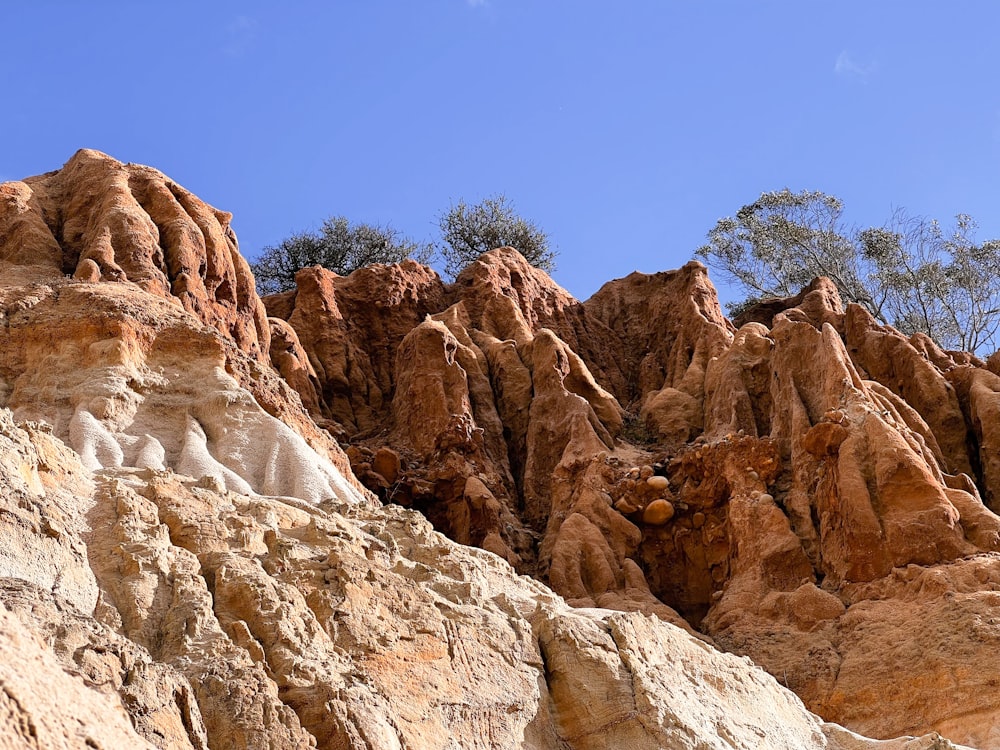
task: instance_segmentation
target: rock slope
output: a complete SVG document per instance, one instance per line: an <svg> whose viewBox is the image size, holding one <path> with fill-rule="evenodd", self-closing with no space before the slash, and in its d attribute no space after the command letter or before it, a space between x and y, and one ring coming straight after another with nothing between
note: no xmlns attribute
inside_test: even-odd
<svg viewBox="0 0 1000 750"><path fill-rule="evenodd" d="M316 267L300 272L295 290L264 302L294 330L311 376L297 381L304 402L352 443L348 450L356 474L385 501L419 509L447 536L494 552L549 585L573 605L644 612L695 631L725 649L750 656L802 697L810 709L857 730L880 737L937 730L975 746L1000 747L1000 704L990 669L980 669L1000 632L989 614L1000 563L1000 520L989 507L1000 488L993 423L1000 366L879 325L860 306L843 307L835 286L820 279L794 299L769 301L738 329L724 318L703 266L692 262L680 270L611 281L586 303L579 303L509 249L487 253L448 286L417 264L368 268L343 279Z"/></svg>
<svg viewBox="0 0 1000 750"><path fill-rule="evenodd" d="M997 690L990 682L1000 524L980 498L993 502L996 375L989 365L880 328L822 284L736 331L722 316L702 266L614 282L580 304L510 249L488 253L449 286L417 263L371 267L343 279L320 269L303 269L294 290L260 303L228 218L154 170L83 150L59 171L0 188L0 747L316 748L945 748L955 741L998 748ZM925 735L876 743L849 730L877 736Z"/></svg>
<svg viewBox="0 0 1000 750"><path fill-rule="evenodd" d="M8 410L0 410L3 549L13 551L0 568L0 641L4 747L310 748L601 748L608 747L867 748L875 745L809 714L794 695L747 661L724 654L655 617L609 610L573 609L539 583L517 576L496 555L457 545L434 531L419 514L395 506L378 509L331 499L314 506L281 498L237 493L172 472L121 467L91 472L50 432L30 423L16 427ZM947 747L929 738L878 746L893 748ZM51 684L61 685L73 702L52 705ZM34 543L30 554L16 547Z"/></svg>

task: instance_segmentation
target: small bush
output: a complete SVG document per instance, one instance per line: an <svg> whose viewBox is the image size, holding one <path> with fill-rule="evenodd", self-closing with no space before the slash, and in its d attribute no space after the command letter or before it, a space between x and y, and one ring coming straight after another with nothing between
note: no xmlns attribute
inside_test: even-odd
<svg viewBox="0 0 1000 750"><path fill-rule="evenodd" d="M382 227L364 224L351 225L345 217L332 217L324 222L319 232L305 232L293 235L276 246L266 247L257 261L251 264L259 294L264 295L283 291L294 287L296 273L302 268L319 265L341 275L347 275L358 268L376 263L395 263L409 257L425 263L433 256L433 246L411 241L389 226Z"/></svg>
<svg viewBox="0 0 1000 750"><path fill-rule="evenodd" d="M529 263L547 272L555 270L555 251L550 248L548 235L535 224L517 215L513 205L501 194L472 205L459 201L440 216L438 222L443 242L439 249L439 253L444 262L445 273L453 277L484 253L500 247L511 246L520 252Z"/></svg>

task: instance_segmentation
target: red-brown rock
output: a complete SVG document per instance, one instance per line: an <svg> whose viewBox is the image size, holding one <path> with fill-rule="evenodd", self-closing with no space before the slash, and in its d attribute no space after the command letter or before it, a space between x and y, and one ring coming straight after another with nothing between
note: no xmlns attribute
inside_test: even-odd
<svg viewBox="0 0 1000 750"><path fill-rule="evenodd" d="M148 292L176 301L185 309L232 338L239 347L259 360L267 357L269 334L265 311L255 291L253 278L230 226L231 214L214 209L156 170L139 165L123 164L100 152L85 149L77 152L61 170L0 186L0 263L36 267L46 273L66 274L83 281L130 281Z"/></svg>

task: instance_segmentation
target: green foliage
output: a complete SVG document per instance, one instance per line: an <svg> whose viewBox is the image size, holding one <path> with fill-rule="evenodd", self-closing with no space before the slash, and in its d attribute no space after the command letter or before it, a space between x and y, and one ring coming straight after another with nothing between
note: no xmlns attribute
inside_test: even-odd
<svg viewBox="0 0 1000 750"><path fill-rule="evenodd" d="M453 277L487 251L504 246L514 246L532 264L548 272L554 271L556 252L550 249L547 234L536 225L518 216L512 204L502 194L473 205L460 201L438 218L443 240L437 247L429 243L417 243L403 236L389 226L353 225L344 217L332 217L324 222L319 232L306 232L293 235L276 246L266 247L257 261L251 264L259 294L265 295L293 288L295 273L304 267L320 265L341 275L346 275L358 268L375 263L395 263L409 257L427 265L440 254L446 274Z"/></svg>
<svg viewBox="0 0 1000 750"><path fill-rule="evenodd" d="M382 227L364 224L351 225L345 217L331 217L324 222L319 232L306 232L293 235L276 246L265 248L257 262L251 264L259 294L263 295L284 291L295 286L294 278L297 271L308 266L319 265L341 275L346 275L358 268L376 263L395 263L409 257L427 263L434 252L431 246L417 243L406 238L389 226Z"/></svg>
<svg viewBox="0 0 1000 750"><path fill-rule="evenodd" d="M944 347L974 351L993 346L1000 321L1000 241L992 240L979 244L974 239L976 224L968 215L958 214L954 228L946 231L936 222L897 211L885 226L860 230L843 223L841 200L818 192L793 193L787 190L762 194L758 200L741 208L734 217L722 218L708 234L708 242L696 252L710 266L743 288L749 298L729 307L741 310L762 299L793 295L817 276L826 276L836 283L844 300L865 306L880 321L893 325L905 333L925 332Z"/></svg>
<svg viewBox="0 0 1000 750"><path fill-rule="evenodd" d="M550 249L547 234L533 223L526 220L516 214L513 204L502 195L487 198L478 204L469 205L461 200L439 216L438 222L443 242L439 249L446 274L453 277L484 253L496 248L510 246L518 250L529 263L547 272L555 270L555 251Z"/></svg>

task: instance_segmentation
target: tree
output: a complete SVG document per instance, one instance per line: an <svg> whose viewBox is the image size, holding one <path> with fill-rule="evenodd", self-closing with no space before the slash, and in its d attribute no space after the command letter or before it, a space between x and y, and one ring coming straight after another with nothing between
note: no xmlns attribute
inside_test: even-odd
<svg viewBox="0 0 1000 750"><path fill-rule="evenodd" d="M1000 241L992 239L978 244L975 239L977 224L968 214L957 214L954 226L946 232L935 220L913 217L897 211L887 227L864 230L856 235L863 258L872 266L872 283L884 289L880 318L906 333L925 332L945 347L975 352L988 347L995 349L995 340L1000 322L1000 278L996 275L1000 264Z"/></svg>
<svg viewBox="0 0 1000 750"><path fill-rule="evenodd" d="M944 347L975 351L992 344L1000 323L1000 282L995 275L1000 263L1000 241L975 242L976 223L967 215L957 215L954 228L947 232L935 221L897 211L883 227L860 230L845 224L842 218L843 205L839 199L819 192L793 192L786 190L762 194L758 200L741 208L734 217L722 218L708 234L708 243L696 251L708 264L748 292L746 300L728 306L732 315L767 297L792 296L817 276L827 276L837 285L845 301L863 305L881 322L890 324L907 334L924 331Z"/></svg>
<svg viewBox="0 0 1000 750"><path fill-rule="evenodd" d="M487 198L478 204L470 205L461 200L439 216L438 222L443 242L438 251L444 262L445 273L453 277L484 253L496 248L510 246L518 250L530 264L548 272L554 271L556 252L550 248L547 234L535 224L524 219L516 214L513 204L503 194Z"/></svg>
<svg viewBox="0 0 1000 750"><path fill-rule="evenodd" d="M302 232L287 238L278 245L264 248L260 257L251 267L255 277L259 294L264 295L283 291L294 287L296 271L308 266L319 265L341 275L346 275L358 268L375 263L396 263L410 256L421 262L428 262L433 252L432 246L414 242L388 226L381 227L367 224L351 225L345 217L331 217L324 222L319 232Z"/></svg>

